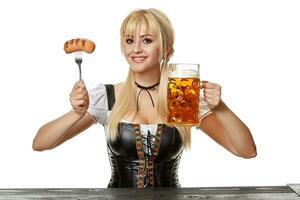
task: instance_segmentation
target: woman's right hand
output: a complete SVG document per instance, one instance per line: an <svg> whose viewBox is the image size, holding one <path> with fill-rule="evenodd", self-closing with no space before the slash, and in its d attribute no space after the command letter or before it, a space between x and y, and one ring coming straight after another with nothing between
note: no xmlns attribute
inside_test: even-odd
<svg viewBox="0 0 300 200"><path fill-rule="evenodd" d="M84 116L89 106L89 99L88 92L83 81L82 80L76 82L70 94L70 102L73 108L76 113L82 116Z"/></svg>

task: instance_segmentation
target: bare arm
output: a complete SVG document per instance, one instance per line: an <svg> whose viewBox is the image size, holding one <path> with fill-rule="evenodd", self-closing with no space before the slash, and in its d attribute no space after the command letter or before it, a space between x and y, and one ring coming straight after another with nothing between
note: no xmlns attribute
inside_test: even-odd
<svg viewBox="0 0 300 200"><path fill-rule="evenodd" d="M241 157L247 158L251 158L256 156L256 147L250 131L246 125L227 107L225 103L221 101L214 109L214 112L203 119L200 125L200 129L222 146L234 154Z"/></svg>
<svg viewBox="0 0 300 200"><path fill-rule="evenodd" d="M202 81L202 87L204 90L204 95L205 101L213 108L213 113L207 116L202 120L199 128L218 143L234 154L241 157L247 158L251 158L256 156L256 147L250 131L246 125L231 111L221 99L221 86L217 84L205 81Z"/></svg>
<svg viewBox="0 0 300 200"><path fill-rule="evenodd" d="M89 98L88 93L82 80L78 82L76 82L70 94L70 102L73 108L72 110L58 118L43 125L38 131L33 141L32 148L37 151L41 151L54 148L65 141L73 137L83 131L89 127L93 124L93 119L91 115L87 111L89 104Z"/></svg>
<svg viewBox="0 0 300 200"><path fill-rule="evenodd" d="M47 123L40 128L37 133L33 141L32 146L34 150L39 151L47 150L52 149L85 130L93 124L93 119L91 115L87 113L83 116L78 115L73 109L67 113L56 119Z"/></svg>

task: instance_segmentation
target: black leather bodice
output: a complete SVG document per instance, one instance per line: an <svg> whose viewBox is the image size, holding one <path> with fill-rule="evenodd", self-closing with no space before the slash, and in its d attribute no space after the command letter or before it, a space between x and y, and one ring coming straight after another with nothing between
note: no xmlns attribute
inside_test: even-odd
<svg viewBox="0 0 300 200"><path fill-rule="evenodd" d="M140 158L139 158L136 146L136 139L133 124L129 123L121 122L118 128L118 136L116 140L112 142L108 142L108 153L111 165L112 175L108 187L137 187L137 182L140 164L139 162ZM178 179L178 168L183 148L180 134L177 129L163 124L161 134L159 147L153 163L153 172L154 184L150 187L180 187ZM147 172L144 179L144 187L149 187L148 177Z"/></svg>

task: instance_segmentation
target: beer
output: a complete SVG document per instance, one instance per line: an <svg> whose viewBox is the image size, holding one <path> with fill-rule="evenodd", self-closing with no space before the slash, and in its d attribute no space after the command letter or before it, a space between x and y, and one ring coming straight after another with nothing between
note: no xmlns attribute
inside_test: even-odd
<svg viewBox="0 0 300 200"><path fill-rule="evenodd" d="M167 97L168 111L169 111L167 120L169 124L180 125L195 125L199 124L199 94L200 88L199 71L199 65L191 65L196 68L190 68L190 64L179 64L183 67L178 68L178 64L174 65L173 63L173 70L168 76L168 86Z"/></svg>

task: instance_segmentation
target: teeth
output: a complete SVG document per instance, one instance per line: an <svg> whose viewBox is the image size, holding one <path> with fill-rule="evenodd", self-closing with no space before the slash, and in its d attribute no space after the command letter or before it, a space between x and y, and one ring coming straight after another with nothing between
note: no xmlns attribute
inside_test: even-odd
<svg viewBox="0 0 300 200"><path fill-rule="evenodd" d="M138 63L142 62L147 58L145 57L133 57L133 61Z"/></svg>

